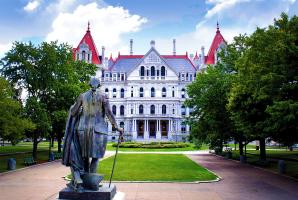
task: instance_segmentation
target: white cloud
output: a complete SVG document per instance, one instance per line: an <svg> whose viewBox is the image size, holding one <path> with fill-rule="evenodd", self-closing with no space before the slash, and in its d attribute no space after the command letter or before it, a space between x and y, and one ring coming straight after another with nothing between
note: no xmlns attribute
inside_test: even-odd
<svg viewBox="0 0 298 200"><path fill-rule="evenodd" d="M67 42L72 45L76 47L81 39L85 33L87 26L87 22L90 21L91 27L91 32L94 39L97 47L105 46L107 51L111 52L115 55L118 50L122 49L126 49L126 44L124 47L121 37L123 34L135 32L140 30L141 25L147 22L147 19L142 17L138 15L133 15L127 10L122 7L104 6L99 5L96 3L89 3L91 4L82 5L78 6L73 12L60 12L54 20L52 24L52 31L47 35L46 40L49 41L54 40L58 40L61 42Z"/></svg>
<svg viewBox="0 0 298 200"><path fill-rule="evenodd" d="M40 5L40 1L39 0L35 0L33 1L29 1L28 3L24 8L25 11L28 12L32 12L37 9Z"/></svg>
<svg viewBox="0 0 298 200"><path fill-rule="evenodd" d="M206 4L207 3L212 4L215 6L206 12L205 18L210 18L212 17L223 10L233 7L235 4L243 2L248 2L251 0L207 0Z"/></svg>
<svg viewBox="0 0 298 200"><path fill-rule="evenodd" d="M6 43L4 44L0 43L0 60L3 56L4 58L5 53L9 51L11 49L12 45L12 43Z"/></svg>

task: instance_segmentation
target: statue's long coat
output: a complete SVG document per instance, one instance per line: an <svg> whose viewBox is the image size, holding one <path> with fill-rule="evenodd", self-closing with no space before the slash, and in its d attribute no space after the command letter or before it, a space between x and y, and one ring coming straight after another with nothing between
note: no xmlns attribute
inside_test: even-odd
<svg viewBox="0 0 298 200"><path fill-rule="evenodd" d="M83 165L82 158L102 158L104 155L107 141L108 125L105 117L107 116L109 120L112 124L116 126L116 122L109 105L108 98L103 94L98 91L92 92L94 91L90 90L79 96L76 102L70 109L65 131L62 162L64 165L69 166L71 162L73 165L78 164L77 168L81 168Z"/></svg>

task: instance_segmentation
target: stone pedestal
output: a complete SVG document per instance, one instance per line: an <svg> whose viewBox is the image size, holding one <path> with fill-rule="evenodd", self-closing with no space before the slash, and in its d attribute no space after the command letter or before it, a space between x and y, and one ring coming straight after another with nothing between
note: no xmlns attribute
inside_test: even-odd
<svg viewBox="0 0 298 200"><path fill-rule="evenodd" d="M85 191L80 193L76 192L69 188L65 188L59 192L59 200L100 200L112 200L114 197L116 193L116 186L112 184L110 188L108 184L103 184L100 188L99 186L99 190L95 191L89 190L85 190Z"/></svg>

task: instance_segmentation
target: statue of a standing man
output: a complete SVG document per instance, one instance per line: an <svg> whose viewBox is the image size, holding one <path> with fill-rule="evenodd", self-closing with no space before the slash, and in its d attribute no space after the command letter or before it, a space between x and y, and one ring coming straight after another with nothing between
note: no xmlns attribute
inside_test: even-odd
<svg viewBox="0 0 298 200"><path fill-rule="evenodd" d="M84 176L97 173L96 172L99 160L104 156L107 142L108 124L106 117L108 118L114 128L122 134L123 130L117 126L115 119L111 111L108 99L105 95L98 90L100 83L98 79L92 78L90 81L91 90L81 94L74 105L70 108L69 115L66 127L64 139L62 163L67 166L70 166L73 179L70 185L77 191L80 192L84 190Z"/></svg>

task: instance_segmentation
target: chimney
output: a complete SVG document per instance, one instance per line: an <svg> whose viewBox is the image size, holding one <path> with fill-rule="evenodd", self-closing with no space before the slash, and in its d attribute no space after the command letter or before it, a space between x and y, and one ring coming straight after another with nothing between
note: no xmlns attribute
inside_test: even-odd
<svg viewBox="0 0 298 200"><path fill-rule="evenodd" d="M133 55L133 39L130 39L130 55Z"/></svg>
<svg viewBox="0 0 298 200"><path fill-rule="evenodd" d="M104 55L105 57L104 51L105 53L105 48L106 47L102 46L102 58L101 56L102 62L103 62L105 58Z"/></svg>
<svg viewBox="0 0 298 200"><path fill-rule="evenodd" d="M204 46L202 46L201 49L202 60L202 64L205 64L205 59Z"/></svg>
<svg viewBox="0 0 298 200"><path fill-rule="evenodd" d="M151 40L150 44L152 48L155 48L155 41L153 40Z"/></svg>
<svg viewBox="0 0 298 200"><path fill-rule="evenodd" d="M175 57L176 53L176 39L173 39L173 54Z"/></svg>

